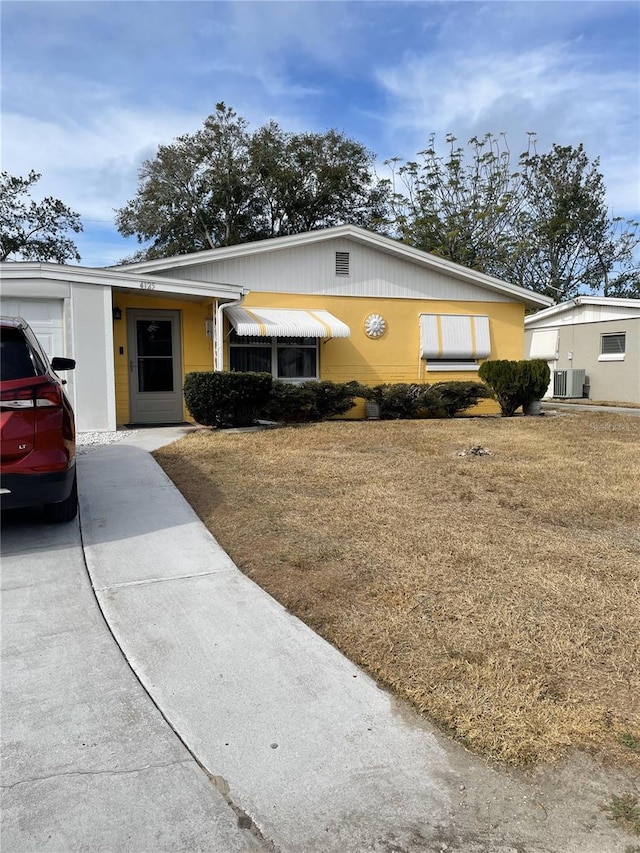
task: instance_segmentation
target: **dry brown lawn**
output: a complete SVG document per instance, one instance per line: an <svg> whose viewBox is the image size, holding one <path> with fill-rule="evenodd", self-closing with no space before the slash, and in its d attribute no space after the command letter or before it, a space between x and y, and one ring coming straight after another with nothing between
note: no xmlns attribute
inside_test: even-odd
<svg viewBox="0 0 640 853"><path fill-rule="evenodd" d="M632 745L640 736L640 420L634 416L572 413L538 418L479 418L392 422L338 422L245 433L200 431L154 455L240 569L339 649L469 747L485 756L515 764L553 760L574 746L640 766L640 754ZM457 455L478 444L492 451L490 456Z"/></svg>

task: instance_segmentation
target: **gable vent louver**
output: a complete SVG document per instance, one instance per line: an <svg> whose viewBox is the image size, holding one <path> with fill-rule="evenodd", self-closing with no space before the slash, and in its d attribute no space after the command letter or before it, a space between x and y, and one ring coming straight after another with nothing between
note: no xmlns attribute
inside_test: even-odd
<svg viewBox="0 0 640 853"><path fill-rule="evenodd" d="M349 276L350 272L349 267L349 260L350 262L349 252L335 252L335 272L336 276Z"/></svg>

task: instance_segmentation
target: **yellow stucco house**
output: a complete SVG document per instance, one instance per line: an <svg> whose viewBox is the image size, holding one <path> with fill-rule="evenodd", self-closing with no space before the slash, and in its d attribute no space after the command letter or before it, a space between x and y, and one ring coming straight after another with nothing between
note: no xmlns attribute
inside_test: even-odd
<svg viewBox="0 0 640 853"><path fill-rule="evenodd" d="M112 429L117 424L180 422L188 418L182 395L183 377L193 370L264 370L288 382L322 378L338 382L353 380L372 385L384 382L426 382L476 378L479 364L487 358L522 359L525 309L547 308L553 300L357 227L347 225L291 236L100 270L44 264L3 264L3 313L21 313L43 335L54 323L60 344L55 354L77 358L75 400L80 429ZM93 368L91 381L85 374Z"/></svg>

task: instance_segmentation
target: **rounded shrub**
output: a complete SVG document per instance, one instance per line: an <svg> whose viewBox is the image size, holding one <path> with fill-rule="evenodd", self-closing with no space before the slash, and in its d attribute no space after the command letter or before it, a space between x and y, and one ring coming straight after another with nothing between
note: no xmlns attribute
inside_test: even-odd
<svg viewBox="0 0 640 853"><path fill-rule="evenodd" d="M517 361L505 360L489 360L480 365L478 375L481 380L488 385L499 405L503 417L511 417L522 403L520 383L520 373Z"/></svg>
<svg viewBox="0 0 640 853"><path fill-rule="evenodd" d="M542 398L547 389L550 378L550 371L547 363L540 359L515 361L507 360L489 360L480 365L478 375L490 388L500 407L502 416L511 417L521 405L527 405L534 401Z"/></svg>
<svg viewBox="0 0 640 853"><path fill-rule="evenodd" d="M550 380L550 369L548 363L542 359L532 359L519 362L521 398L522 405L528 405L533 402L542 399L547 390Z"/></svg>
<svg viewBox="0 0 640 853"><path fill-rule="evenodd" d="M254 423L267 402L271 393L272 377L267 373L241 372L192 372L185 377L184 392L185 402L189 411L196 421L203 425L221 428L250 426Z"/></svg>

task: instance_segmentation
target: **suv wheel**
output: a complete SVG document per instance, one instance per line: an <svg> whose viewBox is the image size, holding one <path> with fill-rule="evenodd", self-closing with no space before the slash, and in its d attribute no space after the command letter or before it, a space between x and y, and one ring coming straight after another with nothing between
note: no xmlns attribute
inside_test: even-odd
<svg viewBox="0 0 640 853"><path fill-rule="evenodd" d="M58 503L50 504L45 507L45 514L48 521L55 523L59 523L70 522L76 517L78 509L77 476L74 476L73 486L69 495L66 499Z"/></svg>

